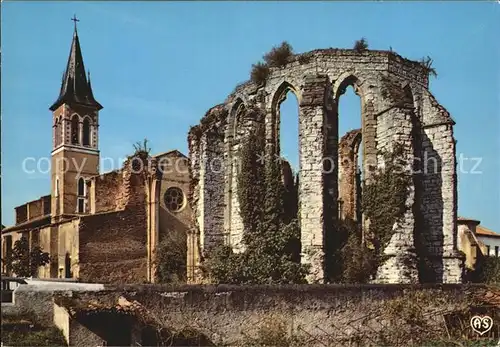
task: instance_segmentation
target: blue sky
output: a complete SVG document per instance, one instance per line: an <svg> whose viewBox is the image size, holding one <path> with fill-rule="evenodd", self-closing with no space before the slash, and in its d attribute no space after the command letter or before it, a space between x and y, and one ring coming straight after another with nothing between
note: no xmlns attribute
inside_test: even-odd
<svg viewBox="0 0 500 347"><path fill-rule="evenodd" d="M500 52L497 35L500 31L500 3L476 2L193 2L2 2L2 223L9 226L14 220L14 207L49 193L50 178L48 173L27 174L23 172L22 162L26 157L49 158L51 149L51 114L48 108L57 97L71 42L73 24L70 20L74 13L79 17L79 34L86 68L91 70L94 95L104 107L100 115L100 156L120 159L131 152L133 143L147 137L155 153L175 148L187 154L186 134L190 125L196 124L208 108L223 101L238 83L247 80L251 66L274 45L286 40L299 52L331 47L351 48L355 40L365 36L373 49L393 49L405 57L417 60L426 55L433 57L438 78L432 79L430 89L442 105L448 109L456 121L457 156L483 158L477 169L481 174L459 173L459 214L481 220L483 225L500 233L499 139L500 123ZM294 97L290 96L282 107L284 153L296 163L297 104ZM360 125L359 100L350 89L340 100L340 131L344 132ZM470 171L474 162L464 162L464 170ZM42 159L40 170L47 171L47 162ZM106 172L114 167L102 167Z"/></svg>

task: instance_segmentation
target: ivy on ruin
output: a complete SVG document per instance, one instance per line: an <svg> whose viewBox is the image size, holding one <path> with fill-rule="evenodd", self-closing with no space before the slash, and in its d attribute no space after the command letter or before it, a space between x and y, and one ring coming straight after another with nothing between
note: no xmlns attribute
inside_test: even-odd
<svg viewBox="0 0 500 347"><path fill-rule="evenodd" d="M369 223L368 230L363 231L360 223L347 219L339 221L336 232L332 241L333 246L330 261L336 264L336 271L330 275L334 282L353 283L367 283L376 275L376 271L388 258L383 252L388 245L394 233L393 228L394 224L402 219L407 209L406 202L411 181L411 175L401 169L405 167L404 148L402 144L396 143L392 151L380 151L379 153L383 159L384 167L373 172L369 181L363 180L362 210Z"/></svg>
<svg viewBox="0 0 500 347"><path fill-rule="evenodd" d="M218 137L223 135L218 132L217 129L225 127L227 123L228 111L221 105L217 105L207 111L205 115L201 120L199 125L193 126L189 129L188 136L188 147L189 153L194 153L198 152L198 149L193 146L199 146L201 138L205 134L212 136L214 135ZM194 176L192 165L189 165L190 187L189 186L188 200L191 205L193 201L194 188L198 185L199 179Z"/></svg>
<svg viewBox="0 0 500 347"><path fill-rule="evenodd" d="M255 132L248 136L240 151L241 169L237 179L238 189L238 197L244 227L243 242L245 246L245 251L241 253L234 253L229 245L216 248L209 256L205 263L204 269L211 280L217 283L236 284L268 284L305 283L305 277L308 271L308 267L300 263L300 231L297 215L297 209L285 208L284 199L296 194L285 189L282 179L282 161L269 158L259 161L259 156L264 150L264 139L259 133Z"/></svg>
<svg viewBox="0 0 500 347"><path fill-rule="evenodd" d="M408 196L408 192L412 181L412 176L404 170L407 164L404 156L405 150L404 145L399 143L395 143L392 151L381 151L381 155L383 159L384 167L374 172L369 183L365 179L363 186L362 207L366 217L369 221L369 230L366 236L367 247L373 250L373 258L376 266L374 271L387 259L383 254L384 249L388 246L394 232L393 229L394 224L402 219L407 209L406 201Z"/></svg>

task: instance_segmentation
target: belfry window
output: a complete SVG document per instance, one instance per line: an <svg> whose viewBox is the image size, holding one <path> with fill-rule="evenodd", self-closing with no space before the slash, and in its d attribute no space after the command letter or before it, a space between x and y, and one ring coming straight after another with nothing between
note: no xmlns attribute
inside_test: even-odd
<svg viewBox="0 0 500 347"><path fill-rule="evenodd" d="M71 143L74 144L79 144L79 118L76 114L72 116L71 121Z"/></svg>
<svg viewBox="0 0 500 347"><path fill-rule="evenodd" d="M79 178L77 188L77 213L85 213L85 201L86 197L85 186L85 181L83 178Z"/></svg>
<svg viewBox="0 0 500 347"><path fill-rule="evenodd" d="M85 118L83 122L82 137L82 144L85 146L90 146L90 140L91 142L90 135L91 131L90 122L88 118Z"/></svg>

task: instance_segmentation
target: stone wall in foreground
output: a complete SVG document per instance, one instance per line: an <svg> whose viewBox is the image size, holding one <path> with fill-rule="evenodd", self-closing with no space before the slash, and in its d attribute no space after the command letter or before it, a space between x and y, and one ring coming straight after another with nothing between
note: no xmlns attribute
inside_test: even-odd
<svg viewBox="0 0 500 347"><path fill-rule="evenodd" d="M155 322L172 331L192 331L202 335L216 345L244 345L267 329L267 334L282 329L287 339L291 336L301 341L301 345L316 346L341 346L358 341L356 345L371 345L383 335L391 345L408 345L410 340L444 338L455 335L454 325L458 319L463 319L464 329L463 334L474 336L468 327L470 318L476 314L487 314L500 319L500 290L482 285L365 285L361 286L319 285L273 286L182 286L140 285L120 287L106 286L104 290L93 292L61 292L65 297L80 302L76 307L93 306L117 306L126 301L136 307L137 323L133 329L143 329L140 322L152 317ZM499 337L500 327L495 326L490 333L486 334L481 338Z"/></svg>

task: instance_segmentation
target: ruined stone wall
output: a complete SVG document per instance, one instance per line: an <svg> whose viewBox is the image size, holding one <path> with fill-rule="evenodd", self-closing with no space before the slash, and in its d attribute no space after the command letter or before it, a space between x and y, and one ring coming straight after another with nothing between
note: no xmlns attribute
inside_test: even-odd
<svg viewBox="0 0 500 347"><path fill-rule="evenodd" d="M358 160L358 153L361 140L361 129L356 129L350 131L343 136L339 143L339 153L338 168L339 184L338 188L339 192L339 199L341 202L341 214L342 218L349 218L353 220L357 220L357 213L360 208L358 201L358 196L360 188L356 179Z"/></svg>
<svg viewBox="0 0 500 347"><path fill-rule="evenodd" d="M224 152L224 136L227 124L227 112L222 106L216 106L208 111L200 125L191 129L189 137L191 165L190 172L193 187L191 189L190 199L193 210L196 227L195 234L199 235L198 242L201 251L210 249L225 242L224 220L225 196L225 182L226 166Z"/></svg>
<svg viewBox="0 0 500 347"><path fill-rule="evenodd" d="M28 220L28 216L27 205L25 204L15 208L16 220L16 224L19 224Z"/></svg>
<svg viewBox="0 0 500 347"><path fill-rule="evenodd" d="M225 136L225 146L224 161L226 168L224 180L225 190L225 207L224 224L225 234L229 236L227 241L236 253L245 250L242 241L244 229L243 221L240 214L238 184L238 176L241 171L241 161L240 152L248 137L252 132L258 134L264 131L262 127L264 119L261 111L255 107L254 103L245 105L241 99L237 99L234 104L226 106L232 111L229 114L229 120ZM261 152L264 153L264 147Z"/></svg>
<svg viewBox="0 0 500 347"><path fill-rule="evenodd" d="M432 338L444 339L454 333L449 329L452 315L463 312L465 324L476 311L494 317L498 310L499 292L482 286L447 285L441 286L375 285L358 286L310 285L300 286L130 286L123 288L112 288L96 293L74 293L69 299L84 306L90 303L95 307L117 304L124 301L133 302L141 321L149 319L163 328L178 331L186 330L203 335L214 345L249 345L249 338L257 338L267 326L275 329L267 332L266 338L279 334L278 326L284 326L284 335L298 337L304 346L347 346L356 341L361 345L377 345L379 335L394 337L399 332L405 332L405 340L385 342L385 345L405 346L411 339L416 346L420 331L426 334L433 333ZM460 332L479 338L471 331L463 330ZM500 330L494 328L497 335ZM417 318L410 315L417 313Z"/></svg>
<svg viewBox="0 0 500 347"><path fill-rule="evenodd" d="M412 180L406 204L407 214L393 227L394 237L385 251L392 256L380 272L377 280L383 282L413 282L417 276L415 254L411 255L411 266L406 266L403 260L415 246L414 233L430 234L423 248L431 252L432 235L436 235L440 226L438 222L439 215L443 230L442 255L446 254L448 260L439 259L447 264L446 275L436 278L437 282L455 282L460 280L460 261L453 249L456 245L456 182L454 165L455 153L452 125L446 112L428 92L428 71L419 63L405 59L392 52L382 51L370 51L359 53L352 50L324 49L293 56L285 67L271 69L265 84L257 87L252 81L239 86L217 110L224 109L231 118L235 107L253 105L261 110L265 116L266 151L271 157L279 152L279 105L286 93L291 90L299 101L300 174L299 200L301 219L302 262L312 264L310 282L324 282L327 277L324 251L327 238L336 223L338 212L338 165L326 174L324 158L330 158L333 163L338 164L338 117L338 101L348 86L352 86L361 99L362 119L363 172L369 184L372 170L378 166L381 150L391 150L394 143L399 142L405 146L405 157L410 163L412 156L430 146L424 138L415 140L415 128L423 134L434 138L430 142L450 168L440 171L439 177L447 183L440 186L428 175ZM235 121L236 129L228 132L226 124L220 118L205 116L198 127L199 133L196 141L190 141L190 155L198 158L192 163L193 191L196 195L193 210L198 219L201 251L205 250L207 235L218 235L229 230L230 244L237 244L241 236L242 225L238 217L234 169L227 169L229 179L222 180L206 172L206 166L200 165L203 159L216 155L232 158L236 143L233 138L244 127ZM224 132L226 147L221 154L219 145L208 142L207 129ZM225 183L225 203L221 205L219 185ZM431 201L431 196L445 199L441 208ZM406 174L412 176L411 168ZM442 121L431 122L430 118ZM219 222L225 218L224 226Z"/></svg>
<svg viewBox="0 0 500 347"><path fill-rule="evenodd" d="M116 211L100 213L81 217L78 231L79 237L79 278L84 281L111 283L140 283L145 281L147 276L147 203L146 194L148 170L132 170L132 163L129 159L125 164L121 172L123 183L119 188L120 193L114 196L119 196Z"/></svg>
<svg viewBox="0 0 500 347"><path fill-rule="evenodd" d="M461 257L457 254L457 184L456 161L456 143L453 133L454 122L447 111L440 105L429 91L423 90L419 100L422 123L422 146L423 154L422 161L423 167L422 178L423 188L421 205L424 221L424 233L428 255L434 267L435 277L447 283L454 283L460 281L462 270L459 265Z"/></svg>
<svg viewBox="0 0 500 347"><path fill-rule="evenodd" d="M123 173L116 171L111 172L94 177L89 181L88 185L90 193L91 205L91 209L92 213L99 213L117 210L118 207L123 194L122 188L125 182L123 180Z"/></svg>
<svg viewBox="0 0 500 347"><path fill-rule="evenodd" d="M161 169L162 173L158 199L160 207L159 212L159 224L160 240L164 238L168 232L179 231L186 234L192 226L192 211L188 202L189 188L189 160L183 155L178 152L172 152L161 156L157 156L158 165ZM182 192L182 203L178 210L172 210L166 203L166 198L167 191L171 188L179 188Z"/></svg>

